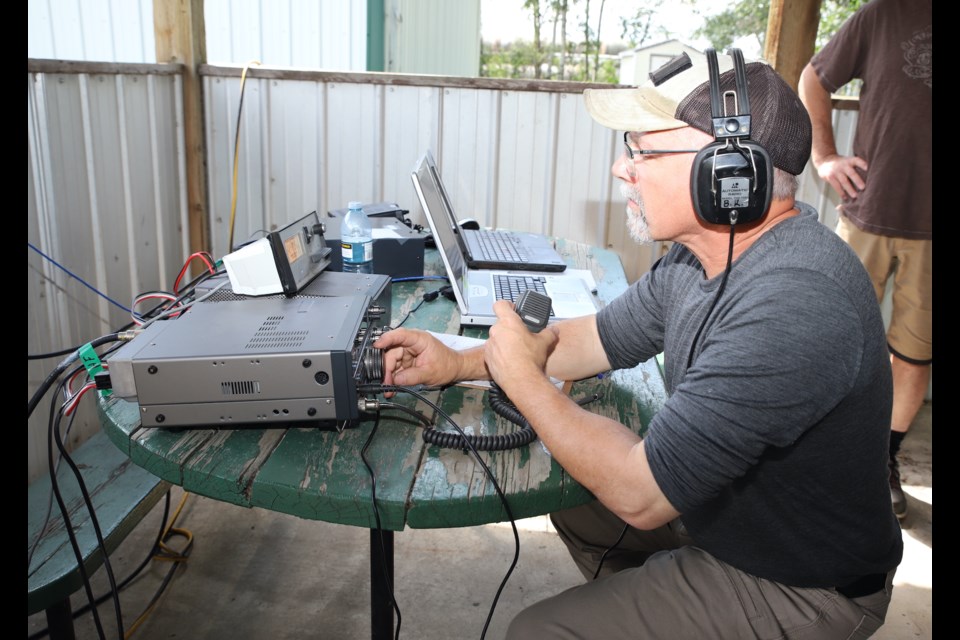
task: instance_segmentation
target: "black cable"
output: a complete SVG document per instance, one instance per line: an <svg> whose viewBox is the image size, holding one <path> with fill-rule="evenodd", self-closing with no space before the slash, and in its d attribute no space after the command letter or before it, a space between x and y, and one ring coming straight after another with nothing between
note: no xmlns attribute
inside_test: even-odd
<svg viewBox="0 0 960 640"><path fill-rule="evenodd" d="M599 574L606 557L610 551L616 548L622 540L627 530L629 525L625 523L623 528L620 533L618 538L614 544L606 549L602 555L592 579L596 580Z"/></svg>
<svg viewBox="0 0 960 640"><path fill-rule="evenodd" d="M393 328L399 328L422 306L424 302L432 301L438 298L441 293L443 288L437 290L426 292L418 304L408 312L402 321Z"/></svg>
<svg viewBox="0 0 960 640"><path fill-rule="evenodd" d="M536 439L536 434L528 422L496 384L492 384L489 394L489 403L494 412L519 425L520 429L512 432L488 435L476 434L467 435L461 429L456 432L438 430L432 426L426 426L421 437L425 442L446 448L461 449L465 450L468 444L478 450L489 451L500 451L512 449L527 445Z"/></svg>
<svg viewBox="0 0 960 640"><path fill-rule="evenodd" d="M507 582L518 562L520 542L515 520L506 497L492 472L483 460L478 451L471 441L465 440L468 447L476 460L492 483L500 499L511 525L515 541L515 553L509 568L499 586L486 619L481 636L481 640L485 637L496 606ZM413 388L394 385L377 385L360 385L357 391L368 391L376 393L387 391L409 393L429 406L445 420L449 423L466 439L465 434L457 423L440 407Z"/></svg>
<svg viewBox="0 0 960 640"><path fill-rule="evenodd" d="M49 523L52 514L53 498L53 492L51 491L48 501L47 510L42 524L38 530L37 535L28 552L27 567L28 572L32 562L32 558ZM77 367L64 378L58 386L58 392L54 397L59 394L59 392L78 371L83 368L82 365ZM74 423L77 415L75 411L71 416L64 434L68 436ZM56 475L59 470L60 464L63 459L61 455L56 461L53 473ZM53 406L50 410L53 411Z"/></svg>
<svg viewBox="0 0 960 640"><path fill-rule="evenodd" d="M120 603L113 571L108 552L91 499L86 487L82 474L66 450L62 441L59 430L59 412L53 434L58 448L64 459L73 471L85 504L88 510L93 527L103 559L103 564L106 571L114 601L119 640L124 640L124 630ZM79 551L79 547L75 544L74 548L77 558L78 564L83 565L83 558ZM93 607L96 600L92 597L92 591L87 584L89 601ZM61 508L65 523L68 519L68 515L60 498ZM55 474L51 473L52 482L56 482ZM84 574L84 579L87 583L89 578ZM72 525L67 525L69 529Z"/></svg>
<svg viewBox="0 0 960 640"><path fill-rule="evenodd" d="M708 319L712 314L723 292L732 267L732 259L734 240L735 216L731 214L731 220L729 245L727 263L722 280L711 306L704 318L691 344L690 351L688 356L687 369L691 367L696 346L701 334L704 329Z"/></svg>
<svg viewBox="0 0 960 640"><path fill-rule="evenodd" d="M415 418L426 426L432 425L430 421L425 415L415 410L398 403L383 401L379 401L378 405L380 409L387 408L397 409L407 413Z"/></svg>
<svg viewBox="0 0 960 640"><path fill-rule="evenodd" d="M489 435L464 434L438 430L432 426L427 426L421 436L425 442L446 448L466 450L465 442L469 441L476 449L486 451L504 451L528 445L537 439L537 434L526 419L496 383L492 383L488 395L488 403L494 412L519 426L519 430L513 432ZM599 392L576 401L578 405L583 406L603 396Z"/></svg>
<svg viewBox="0 0 960 640"><path fill-rule="evenodd" d="M169 514L171 499L171 493L169 488L165 495L165 505L160 528L156 539L147 555L137 568L118 584L118 590L122 590L134 580L149 563L159 548L163 538L163 534ZM89 602L73 612L71 617L75 620L83 616L91 610L91 606ZM37 640L50 634L49 627L38 630L29 636L27 640ZM97 607L112 596L112 591L108 591L94 600ZM162 593L162 587L158 594Z"/></svg>
<svg viewBox="0 0 960 640"><path fill-rule="evenodd" d="M370 433L366 441L360 451L361 458L368 470L371 478L371 489L372 503L378 534L381 557L381 562L384 572L384 582L390 596L392 606L397 616L397 625L395 634L395 638L399 639L400 628L401 624L401 614L392 589L390 576L387 567L387 557L383 539L383 534L379 512L376 501L376 481L375 474L365 455L367 449L372 441L374 435L378 428L380 420L380 414L378 411Z"/></svg>
<svg viewBox="0 0 960 640"><path fill-rule="evenodd" d="M52 442L54 438L53 434L56 426L53 416L57 413L52 405L48 422L48 469L51 475L51 487L60 509L66 532L78 562L78 568L89 602L93 602L95 600L83 560L63 498L59 490L54 469L53 450ZM93 611L94 620L99 637L103 640L105 636L99 614L94 606ZM56 395L51 402L56 402Z"/></svg>
<svg viewBox="0 0 960 640"><path fill-rule="evenodd" d="M29 353L27 357L28 361L34 360L38 360L61 356L71 353L80 347L71 347L63 350L45 353L31 355Z"/></svg>
<svg viewBox="0 0 960 640"><path fill-rule="evenodd" d="M36 406L49 389L50 387L69 365L79 358L80 354L80 348L78 348L62 361L56 367L41 384L38 389L28 402L28 412L27 417L28 420ZM111 333L93 340L88 344L93 348L112 342L114 342L120 339L118 333Z"/></svg>
<svg viewBox="0 0 960 640"><path fill-rule="evenodd" d="M209 278L224 273L223 269L211 273L208 269L204 271L191 281L185 285L180 296L173 301L168 301L162 302L140 316L142 318L148 318L153 317L163 310L170 304L176 304L182 302L187 296L192 295L197 285ZM46 359L70 354L82 347L83 345L64 349L57 351L38 354L28 354L27 361ZM135 323L130 322L115 330L114 333L119 333L134 327Z"/></svg>

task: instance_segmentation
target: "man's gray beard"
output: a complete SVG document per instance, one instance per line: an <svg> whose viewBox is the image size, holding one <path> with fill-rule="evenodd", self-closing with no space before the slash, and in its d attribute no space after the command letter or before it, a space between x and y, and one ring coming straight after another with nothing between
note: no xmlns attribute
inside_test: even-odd
<svg viewBox="0 0 960 640"><path fill-rule="evenodd" d="M639 243L644 244L649 244L654 242L649 230L645 215L645 208L641 195L632 187L626 183L621 183L620 188L620 192L626 199L635 201L638 210L633 211L628 204L626 208L628 230L632 238Z"/></svg>

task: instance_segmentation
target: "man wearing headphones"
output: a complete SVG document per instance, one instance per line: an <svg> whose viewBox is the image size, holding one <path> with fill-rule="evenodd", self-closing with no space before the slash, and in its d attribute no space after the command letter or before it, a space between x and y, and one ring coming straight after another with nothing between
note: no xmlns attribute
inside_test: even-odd
<svg viewBox="0 0 960 640"><path fill-rule="evenodd" d="M705 59L676 58L651 74L651 81L639 88L584 91L587 109L598 123L624 133L625 148L612 167L626 200L630 233L639 241L672 240L672 246L653 268L596 315L554 323L538 333L530 333L507 301L496 303L497 321L483 346L457 354L423 331L400 329L386 333L374 345L384 350L385 383L435 385L470 379L491 378L514 403L561 466L598 499L551 517L587 582L526 608L510 623L509 638L867 638L883 624L891 596L893 576L902 556L901 532L888 500L885 437L891 410L891 375L880 309L867 274L853 251L793 195L811 149L811 124L797 95L768 64L709 52ZM581 407L554 386L549 377L577 381L607 370L633 367L663 352L667 399L641 438L625 425Z"/></svg>

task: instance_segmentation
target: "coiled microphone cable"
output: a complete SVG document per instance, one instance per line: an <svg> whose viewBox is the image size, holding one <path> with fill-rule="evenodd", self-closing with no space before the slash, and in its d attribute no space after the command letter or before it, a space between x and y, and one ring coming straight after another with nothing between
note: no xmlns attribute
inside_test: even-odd
<svg viewBox="0 0 960 640"><path fill-rule="evenodd" d="M488 396L490 407L499 415L519 425L520 429L509 433L490 435L461 434L453 431L440 431L432 426L425 426L421 437L425 442L446 448L468 449L471 444L476 449L482 451L502 451L516 448L527 445L534 441L537 436L529 423L497 385L493 382Z"/></svg>

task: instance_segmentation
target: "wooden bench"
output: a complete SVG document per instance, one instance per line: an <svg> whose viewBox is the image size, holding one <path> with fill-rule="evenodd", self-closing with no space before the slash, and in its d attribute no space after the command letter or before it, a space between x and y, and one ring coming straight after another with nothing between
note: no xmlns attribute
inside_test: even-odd
<svg viewBox="0 0 960 640"><path fill-rule="evenodd" d="M52 495L49 472L30 483L28 490L28 553L34 548L28 569L28 616L45 610L51 640L74 637L70 596L85 587L74 550L69 539L56 497ZM108 554L112 553L168 490L170 484L134 464L100 431L69 454L82 475L87 492L91 499ZM58 487L69 514L88 578L102 565L104 560L91 519L73 472L65 460L60 463ZM46 520L46 525L37 543L36 538ZM50 518L46 517L51 498ZM125 576L114 576L118 582Z"/></svg>

